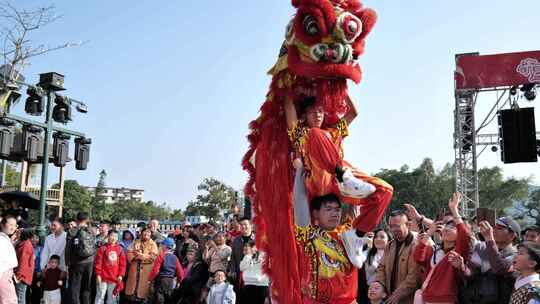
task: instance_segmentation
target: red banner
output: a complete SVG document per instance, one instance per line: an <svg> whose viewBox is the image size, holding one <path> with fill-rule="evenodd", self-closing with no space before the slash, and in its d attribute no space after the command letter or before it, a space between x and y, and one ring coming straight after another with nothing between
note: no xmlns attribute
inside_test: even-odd
<svg viewBox="0 0 540 304"><path fill-rule="evenodd" d="M529 52L523 52L488 55L480 55L468 54L458 55L456 59L456 70L455 75L456 89L476 89L520 85L530 83L540 83L540 51L531 51Z"/></svg>

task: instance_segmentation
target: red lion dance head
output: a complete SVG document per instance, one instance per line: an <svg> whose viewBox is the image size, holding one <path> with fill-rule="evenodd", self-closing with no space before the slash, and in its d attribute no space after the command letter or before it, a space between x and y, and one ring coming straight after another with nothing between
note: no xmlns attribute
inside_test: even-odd
<svg viewBox="0 0 540 304"><path fill-rule="evenodd" d="M361 77L361 70L357 60L364 50L365 39L376 22L376 14L372 9L363 8L359 0L292 0L292 4L298 10L287 27L285 39L276 64L270 71L273 78L266 100L261 108L261 115L250 124L251 133L247 136L251 146L243 160L243 167L251 175L244 191L252 202L255 215L254 221L257 226L257 246L268 254L265 269L271 277L273 296L279 303L300 303L300 286L295 245L292 200L293 170L291 166L290 151L283 107L283 99L288 98L295 100L305 96L315 96L324 106L326 113L325 124L334 124L347 110L347 78L359 84Z"/></svg>

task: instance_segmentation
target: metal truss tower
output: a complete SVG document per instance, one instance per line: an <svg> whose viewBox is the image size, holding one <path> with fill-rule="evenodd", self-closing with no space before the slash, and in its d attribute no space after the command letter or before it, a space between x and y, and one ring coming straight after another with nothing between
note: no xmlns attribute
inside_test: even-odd
<svg viewBox="0 0 540 304"><path fill-rule="evenodd" d="M509 105L516 105L518 97L516 92L518 87L527 84L533 84L532 88L538 87L540 83L540 51L524 52L489 55L481 55L474 53L460 54L456 55L455 88L454 133L455 167L455 179L456 191L462 195L461 213L469 218L475 215L476 208L480 207L478 171L478 159L482 152L489 146L500 146L499 134L480 134L481 130L495 120L498 111ZM482 119L477 119L475 112L477 97L484 92L497 92L498 97L490 112ZM477 121L482 123L476 124Z"/></svg>

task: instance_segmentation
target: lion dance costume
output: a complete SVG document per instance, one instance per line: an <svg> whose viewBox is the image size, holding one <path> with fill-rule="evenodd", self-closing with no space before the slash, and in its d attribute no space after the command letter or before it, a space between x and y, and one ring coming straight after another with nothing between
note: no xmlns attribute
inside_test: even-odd
<svg viewBox="0 0 540 304"><path fill-rule="evenodd" d="M258 118L250 123L249 148L243 159L243 166L250 176L245 188L246 196L251 199L255 215L254 222L257 227L257 246L267 254L265 269L272 279L272 296L279 304L302 303L301 280L302 250L297 249L293 211L293 195L294 173L291 160L291 152L300 150L310 174L305 183L310 197L339 192L332 173L337 165L351 168L355 177L372 184L376 190L368 197L360 199L340 195L341 201L361 207L361 219L357 218L353 224L354 228L364 232L370 231L378 224L392 196L392 187L381 180L367 175L354 168L344 161L340 142L348 133L342 117L348 110L347 79L360 83L362 70L356 60L364 51L365 39L375 24L376 16L375 11L363 7L358 0L292 0L292 5L298 10L286 29L285 40L281 48L277 62L269 73L273 76L269 91ZM324 107L325 117L322 129L303 129L298 126L288 131L283 105L286 97L296 101L307 96L313 96Z"/></svg>

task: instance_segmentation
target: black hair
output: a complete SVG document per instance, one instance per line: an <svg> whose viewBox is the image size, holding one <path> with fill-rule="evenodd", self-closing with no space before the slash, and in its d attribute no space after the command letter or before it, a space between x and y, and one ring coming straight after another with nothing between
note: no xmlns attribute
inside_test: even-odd
<svg viewBox="0 0 540 304"><path fill-rule="evenodd" d="M251 222L251 219L249 217L245 216L241 218L237 221L239 222L244 221L246 220Z"/></svg>
<svg viewBox="0 0 540 304"><path fill-rule="evenodd" d="M221 272L225 274L226 276L226 271L222 269L218 269L214 272L214 276L219 272Z"/></svg>
<svg viewBox="0 0 540 304"><path fill-rule="evenodd" d="M323 204L330 203L330 202L337 203L341 208L341 202L337 195L336 195L332 193L323 196L319 196L312 199L311 202L311 207L315 210L319 211L323 205Z"/></svg>
<svg viewBox="0 0 540 304"><path fill-rule="evenodd" d="M255 241L250 239L248 242L244 243L244 246L248 246L252 248L256 246L256 245Z"/></svg>
<svg viewBox="0 0 540 304"><path fill-rule="evenodd" d="M65 224L64 223L62 218L58 216L53 216L55 217L51 217L50 221L51 223L53 222L57 222L61 224Z"/></svg>
<svg viewBox="0 0 540 304"><path fill-rule="evenodd" d="M15 219L13 220L17 221L16 215L15 217L13 214L5 214L2 218L1 222L0 223L3 227L4 226L6 225L8 220L11 219Z"/></svg>
<svg viewBox="0 0 540 304"><path fill-rule="evenodd" d="M51 260L55 260L60 261L60 256L55 254L54 254L50 256L49 261Z"/></svg>
<svg viewBox="0 0 540 304"><path fill-rule="evenodd" d="M527 246L524 246L523 244L520 246L526 249L528 254L530 258L536 262L535 269L536 272L540 271L540 257L536 252L532 250Z"/></svg>
<svg viewBox="0 0 540 304"><path fill-rule="evenodd" d="M107 235L109 236L114 233L117 233L117 231L113 230L109 230Z"/></svg>
<svg viewBox="0 0 540 304"><path fill-rule="evenodd" d="M408 219L406 220L410 220L408 215L406 211L401 209L399 209L391 211L389 217L402 216L404 216Z"/></svg>
<svg viewBox="0 0 540 304"><path fill-rule="evenodd" d="M85 212L78 212L76 216L77 220L77 221L81 222L87 220L88 220L88 214Z"/></svg>
<svg viewBox="0 0 540 304"><path fill-rule="evenodd" d="M380 228L373 231L374 234L373 239L373 244L371 248L369 249L367 257L367 263L370 264L372 263L374 257L377 252L378 249L375 247L374 242L375 238L376 238L378 233L382 231L384 231L387 236L389 242L391 239L391 235L385 229L381 228Z"/></svg>
<svg viewBox="0 0 540 304"><path fill-rule="evenodd" d="M21 232L20 237L20 241L25 241L30 239L34 236L34 232L33 229L22 229Z"/></svg>
<svg viewBox="0 0 540 304"><path fill-rule="evenodd" d="M305 97L304 97L297 102L298 106L298 115L299 117L305 114L305 113L307 109L308 108L316 104L316 97L312 96L307 96Z"/></svg>

